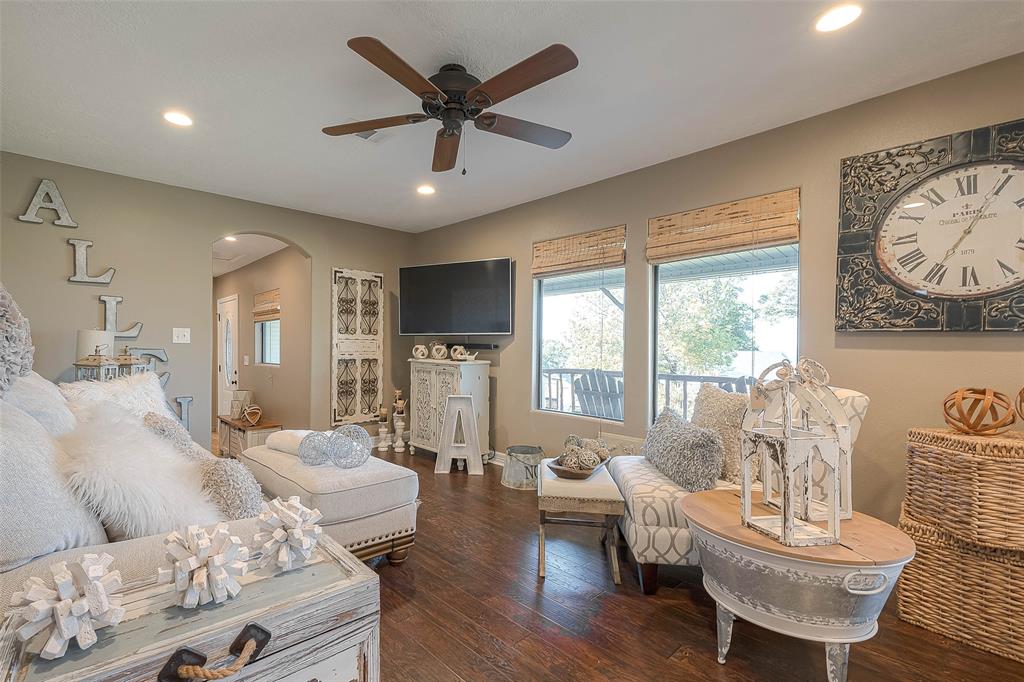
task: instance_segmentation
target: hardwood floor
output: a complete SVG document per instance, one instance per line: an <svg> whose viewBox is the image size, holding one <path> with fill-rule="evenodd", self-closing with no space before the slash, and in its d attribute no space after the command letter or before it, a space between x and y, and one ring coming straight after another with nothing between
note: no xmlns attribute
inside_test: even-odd
<svg viewBox="0 0 1024 682"><path fill-rule="evenodd" d="M537 579L537 502L534 494L500 486L501 467L487 465L484 477L470 477L464 472L435 476L433 454L386 454L385 458L419 472L421 505L416 543L404 565L380 565L382 612L382 680L825 680L824 646L779 635L737 620L727 664L717 664L714 604L701 585L699 568L662 568L662 588L653 598L642 595L626 547L621 550L623 585L614 586L596 529L554 525L547 530L547 578ZM950 640L897 619L894 595L880 621L880 634L851 648L849 681L966 680L1024 680L1024 666Z"/></svg>

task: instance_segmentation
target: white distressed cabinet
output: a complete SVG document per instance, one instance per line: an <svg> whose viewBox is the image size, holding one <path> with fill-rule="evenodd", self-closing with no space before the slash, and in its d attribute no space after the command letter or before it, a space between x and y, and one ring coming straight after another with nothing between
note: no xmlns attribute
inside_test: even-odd
<svg viewBox="0 0 1024 682"><path fill-rule="evenodd" d="M332 272L332 309L331 426L376 420L382 403L383 379L383 315L384 311L383 274L355 270L334 268Z"/></svg>
<svg viewBox="0 0 1024 682"><path fill-rule="evenodd" d="M480 360L466 361L412 359L410 375L411 386L410 405L411 418L410 427L410 445L434 452L438 450L446 402L449 395L472 395L481 449L489 454L489 362Z"/></svg>

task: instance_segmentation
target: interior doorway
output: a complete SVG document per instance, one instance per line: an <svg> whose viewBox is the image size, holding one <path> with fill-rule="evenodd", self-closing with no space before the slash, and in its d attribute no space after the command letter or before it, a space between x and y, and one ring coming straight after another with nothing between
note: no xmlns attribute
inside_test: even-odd
<svg viewBox="0 0 1024 682"><path fill-rule="evenodd" d="M239 337L238 318L238 294L234 294L217 300L217 337L216 341L217 355L217 401L218 415L227 415L230 411L233 392L238 389L238 341Z"/></svg>

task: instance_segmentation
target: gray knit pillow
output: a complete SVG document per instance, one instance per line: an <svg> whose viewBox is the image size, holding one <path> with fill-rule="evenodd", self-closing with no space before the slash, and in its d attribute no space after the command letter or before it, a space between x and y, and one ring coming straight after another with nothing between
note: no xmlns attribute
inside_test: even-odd
<svg viewBox="0 0 1024 682"><path fill-rule="evenodd" d="M171 442L177 450L189 459L197 461L209 460L212 456L207 451L193 441L190 434L178 421L154 412L147 412L143 419L144 424L153 432Z"/></svg>
<svg viewBox="0 0 1024 682"><path fill-rule="evenodd" d="M721 471L723 455L720 437L716 432L687 423L676 411L666 407L649 430L643 448L643 454L659 471L685 490L693 492L714 488Z"/></svg>
<svg viewBox="0 0 1024 682"><path fill-rule="evenodd" d="M695 400L691 423L695 426L711 429L720 435L723 451L723 467L719 477L739 485L741 477L741 447L743 418L750 401L746 393L730 393L712 384L703 383ZM759 467L756 459L752 465L752 474L755 481L759 476Z"/></svg>
<svg viewBox="0 0 1024 682"><path fill-rule="evenodd" d="M213 458L200 464L202 487L206 494L228 520L233 520L255 517L260 513L263 500L261 487L253 475L245 465L237 460L229 458Z"/></svg>
<svg viewBox="0 0 1024 682"><path fill-rule="evenodd" d="M0 397L4 394L16 378L27 375L32 371L34 354L29 321L24 316L8 290L0 283Z"/></svg>

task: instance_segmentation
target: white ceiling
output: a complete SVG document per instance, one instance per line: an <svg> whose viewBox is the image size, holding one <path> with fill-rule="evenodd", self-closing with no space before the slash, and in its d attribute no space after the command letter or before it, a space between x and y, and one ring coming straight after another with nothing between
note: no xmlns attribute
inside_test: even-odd
<svg viewBox="0 0 1024 682"><path fill-rule="evenodd" d="M213 261L213 276L216 277L242 267L287 247L286 243L272 237L255 234L240 234L235 236L235 241L221 239L214 243L212 255Z"/></svg>
<svg viewBox="0 0 1024 682"><path fill-rule="evenodd" d="M729 141L1024 50L1024 2L952 2L866 2L862 19L836 34L817 34L812 22L830 3L814 1L647 2L367 2L2 2L2 146L5 150L176 185L415 232L453 223ZM575 137L557 152L470 129L462 145L468 149L469 175L430 173L435 121L391 129L366 142L356 137L329 138L319 131L326 124L419 111L415 97L346 47L345 40L358 34L378 37L426 76L446 62L460 62L483 80L553 42L564 42L579 55L580 68L498 105L496 111L569 130ZM197 123L190 129L177 129L160 120L161 111L174 106L190 112ZM432 181L438 193L424 199L413 188Z"/></svg>

